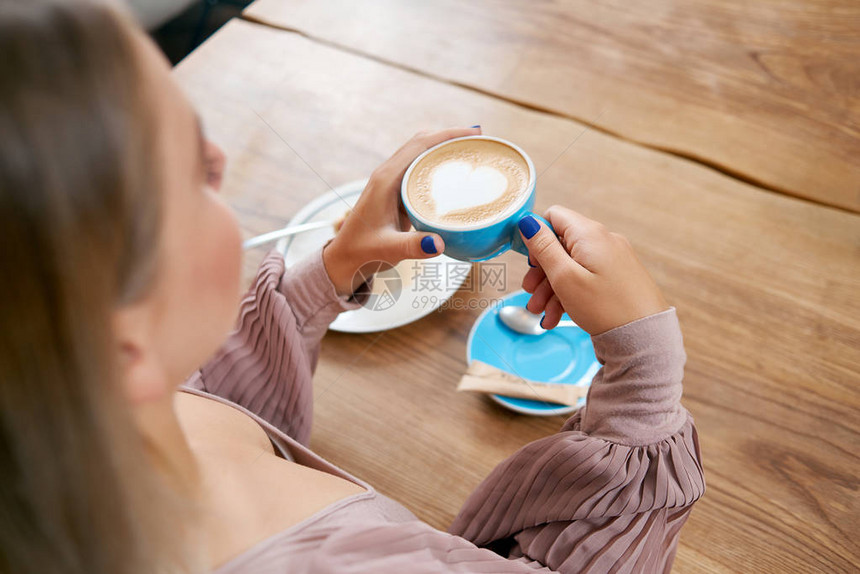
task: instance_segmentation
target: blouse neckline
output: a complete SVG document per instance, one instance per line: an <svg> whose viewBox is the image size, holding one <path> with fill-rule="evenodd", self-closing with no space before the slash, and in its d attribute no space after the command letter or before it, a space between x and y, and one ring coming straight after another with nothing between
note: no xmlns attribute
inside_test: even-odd
<svg viewBox="0 0 860 574"><path fill-rule="evenodd" d="M345 507L363 500L369 500L377 497L377 491L369 484L331 463L296 441L257 415L241 406L219 396L197 389L181 385L179 391L195 395L227 405L250 417L261 426L275 446L289 452L295 463L347 480L365 489L365 491L342 498L331 503L309 516L287 528L259 541L232 558L212 570L212 574L227 573L231 572L245 560L264 552L265 548L293 535ZM315 464L308 464L295 460L298 453L305 461L309 460Z"/></svg>

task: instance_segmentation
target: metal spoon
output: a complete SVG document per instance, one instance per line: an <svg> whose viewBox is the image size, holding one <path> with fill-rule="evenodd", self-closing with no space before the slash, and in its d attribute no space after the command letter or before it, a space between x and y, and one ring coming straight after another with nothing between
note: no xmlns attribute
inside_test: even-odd
<svg viewBox="0 0 860 574"><path fill-rule="evenodd" d="M333 227L336 222L332 221L315 222L307 223L285 228L250 238L243 242L243 249L247 250L288 236L307 231L327 227Z"/></svg>
<svg viewBox="0 0 860 574"><path fill-rule="evenodd" d="M524 307L516 306L505 306L499 310L498 316L507 327L516 332L527 335L542 335L548 331L540 326L541 315L533 314ZM561 320L556 327L576 327L576 323L571 320Z"/></svg>

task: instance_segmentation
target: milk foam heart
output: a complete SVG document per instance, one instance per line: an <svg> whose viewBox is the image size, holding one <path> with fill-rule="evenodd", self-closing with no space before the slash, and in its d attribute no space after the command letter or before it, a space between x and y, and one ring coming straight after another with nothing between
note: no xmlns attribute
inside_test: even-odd
<svg viewBox="0 0 860 574"><path fill-rule="evenodd" d="M482 166L474 167L468 163L460 161L450 161L437 167L433 173L431 187L431 194L436 206L436 212L441 216L453 211L484 205L498 199L506 190L508 186L508 180L505 174L490 166Z"/></svg>
<svg viewBox="0 0 860 574"><path fill-rule="evenodd" d="M432 223L456 227L464 227L490 223L504 216L524 200L529 194L530 168L523 155L510 146L491 140L465 138L444 144L426 155L412 166L405 186L408 199L413 210Z"/></svg>

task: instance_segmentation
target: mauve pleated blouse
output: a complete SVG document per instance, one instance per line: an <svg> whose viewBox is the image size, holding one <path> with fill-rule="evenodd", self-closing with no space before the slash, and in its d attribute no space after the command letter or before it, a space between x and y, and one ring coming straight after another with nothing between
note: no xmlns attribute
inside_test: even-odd
<svg viewBox="0 0 860 574"><path fill-rule="evenodd" d="M376 492L371 486L322 459L307 448L312 418L312 379L323 334L339 312L360 306L357 301L337 295L325 271L320 251L286 271L282 257L273 251L262 263L255 281L242 303L237 328L215 357L190 378L183 390L227 403L257 420L283 455L298 463L340 476L365 488L365 492L337 502L292 527L265 540L218 568L216 573L368 573L381 574L473 572L489 573L554 572L572 573L669 572L675 554L679 532L705 487L696 430L691 416L680 404L685 356L681 334L674 308L591 338L602 368L593 381L586 406L574 413L557 433L526 445L495 468L466 501L447 533L427 525L398 503Z"/></svg>

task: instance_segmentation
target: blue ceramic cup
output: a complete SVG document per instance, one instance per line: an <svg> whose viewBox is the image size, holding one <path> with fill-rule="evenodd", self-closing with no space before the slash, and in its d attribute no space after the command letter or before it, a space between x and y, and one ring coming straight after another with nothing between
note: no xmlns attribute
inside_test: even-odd
<svg viewBox="0 0 860 574"><path fill-rule="evenodd" d="M401 188L401 198L407 214L416 230L437 233L445 242L445 255L459 260L476 262L493 258L511 249L528 256L528 251L522 240L517 224L522 217L530 215L550 226L546 220L530 211L534 206L536 190L536 172L532 161L524 151L512 143L502 139L488 136L467 136L446 141L429 149L417 157L408 168L403 178ZM504 209L500 218L487 222L463 226L448 225L430 221L418 214L410 203L407 192L407 184L415 166L426 156L447 145L464 140L486 140L498 142L513 149L525 160L529 170L529 179L526 192L515 204Z"/></svg>

